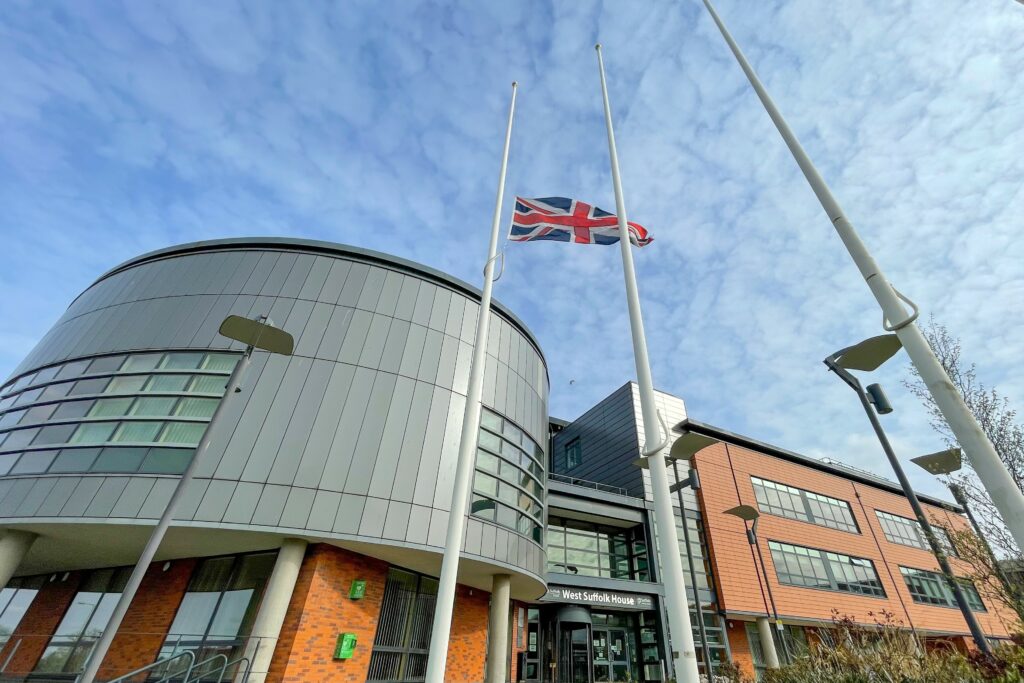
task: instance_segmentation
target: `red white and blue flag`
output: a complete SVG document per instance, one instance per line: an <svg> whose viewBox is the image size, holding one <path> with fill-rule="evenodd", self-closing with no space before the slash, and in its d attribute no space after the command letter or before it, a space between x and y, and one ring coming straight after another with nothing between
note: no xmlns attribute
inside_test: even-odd
<svg viewBox="0 0 1024 683"><path fill-rule="evenodd" d="M528 199L516 196L516 205L509 240L519 242L545 240L607 245L617 243L620 237L617 216L584 202L562 197L552 197ZM653 240L644 227L636 223L628 222L631 244L640 247L646 246Z"/></svg>

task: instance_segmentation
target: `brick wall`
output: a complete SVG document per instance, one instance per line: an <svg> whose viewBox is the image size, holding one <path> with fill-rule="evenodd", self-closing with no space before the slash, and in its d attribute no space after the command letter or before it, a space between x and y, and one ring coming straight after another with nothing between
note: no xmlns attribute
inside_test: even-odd
<svg viewBox="0 0 1024 683"><path fill-rule="evenodd" d="M745 630L745 622L730 620L727 624L726 633L731 653L732 662L742 670L744 674L752 679L755 675L755 669L751 650Z"/></svg>
<svg viewBox="0 0 1024 683"><path fill-rule="evenodd" d="M366 680L388 569L388 563L324 544L310 547L302 565L267 679L268 683L308 683L312 681L361 682ZM445 681L452 683L477 683L483 679L486 647L489 593L458 586ZM346 661L332 659L338 633L355 633L357 640L354 656ZM348 596L351 583L358 578L366 581L365 598L352 601Z"/></svg>
<svg viewBox="0 0 1024 683"><path fill-rule="evenodd" d="M137 594L130 606L99 672L101 679L113 678L153 662L157 656L186 591L196 560L187 559L172 561L167 571L163 571L164 561L151 564L144 577Z"/></svg>
<svg viewBox="0 0 1024 683"><path fill-rule="evenodd" d="M899 571L899 565L937 571L937 560L927 551L891 543L884 537L874 509L913 518L909 502L899 495L743 448L719 443L700 451L694 460L701 477L700 499L707 526L713 570L719 591L720 604L727 612L767 613L758 581L759 566L744 534L744 522L721 512L742 503L757 507L750 475L757 476L848 501L861 533L850 533L767 514L760 517L758 532L769 581L780 615L831 622L833 608L864 623L871 623L883 609L892 613L897 621L930 631L966 633L967 629L958 609L914 604ZM779 583L767 544L768 539L820 549L829 550L873 560L887 597L883 599L838 592L788 586ZM986 633L1005 637L1008 632L1004 620L1013 620L1008 610L988 599L989 612L977 615ZM968 520L937 507L925 505L927 513L952 529L968 528ZM970 570L962 563L953 560L954 570L960 575Z"/></svg>
<svg viewBox="0 0 1024 683"><path fill-rule="evenodd" d="M4 672L8 674L19 674L31 672L35 667L49 641L75 596L83 574L82 572L71 572L67 574L58 574L54 580L45 583L33 601L15 630L7 645L0 654L0 661L6 661L11 649L17 645L17 649Z"/></svg>

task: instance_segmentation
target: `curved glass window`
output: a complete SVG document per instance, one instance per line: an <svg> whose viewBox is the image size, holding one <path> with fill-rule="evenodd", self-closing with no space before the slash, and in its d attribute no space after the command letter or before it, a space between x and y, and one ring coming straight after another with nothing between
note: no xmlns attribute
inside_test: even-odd
<svg viewBox="0 0 1024 683"><path fill-rule="evenodd" d="M544 450L515 424L486 408L482 408L471 514L507 527L542 544L543 540L543 504L545 473L542 463Z"/></svg>
<svg viewBox="0 0 1024 683"><path fill-rule="evenodd" d="M0 476L32 473L113 472L141 472L159 474L182 473L214 413L239 354L179 351L114 355L74 361L33 372L7 384L0 393Z"/></svg>

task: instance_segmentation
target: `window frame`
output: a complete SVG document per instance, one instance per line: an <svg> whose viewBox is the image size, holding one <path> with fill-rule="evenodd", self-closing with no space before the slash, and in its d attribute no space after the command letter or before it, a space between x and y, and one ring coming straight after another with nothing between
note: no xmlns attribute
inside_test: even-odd
<svg viewBox="0 0 1024 683"><path fill-rule="evenodd" d="M899 565L900 574L908 591L914 603L927 606L959 609L959 606L945 576L940 572ZM963 577L955 577L972 612L985 613L989 611L973 582ZM927 596L928 591L919 589L912 585L913 581L933 582L944 602L937 602L936 598Z"/></svg>
<svg viewBox="0 0 1024 683"><path fill-rule="evenodd" d="M848 501L750 474L750 479L758 509L762 513L786 519L808 523L838 531L860 535L862 532L853 511L853 507ZM840 507L845 506L852 528L833 519L828 519L815 513L811 503L812 498L820 506ZM781 511L791 511L781 502L781 493L788 495L788 501L797 496L801 504L801 509L792 515L785 514ZM774 491L780 500L780 505L772 504L770 491ZM759 494L763 491L764 502ZM797 515L802 512L804 519Z"/></svg>
<svg viewBox="0 0 1024 683"><path fill-rule="evenodd" d="M905 517L883 510L875 509L876 516L884 536L888 542L895 544L931 552L932 550L923 527L917 519ZM959 555L946 527L933 523L929 523L944 553L949 556L959 559ZM894 533L890 536L890 527L894 524L904 524L914 535L919 542L906 542L902 540L905 536Z"/></svg>
<svg viewBox="0 0 1024 683"><path fill-rule="evenodd" d="M583 463L581 443L581 438L576 436L563 446L566 462L566 472L582 465Z"/></svg>
<svg viewBox="0 0 1024 683"><path fill-rule="evenodd" d="M874 561L870 558L856 557L833 551L794 544L786 541L769 540L768 544L774 567L777 580L784 586L822 590L872 598L884 599L888 597ZM850 565L869 568L873 574L877 590L853 590L841 588L840 585L870 585L860 581L849 581L848 574L838 578L833 562L840 566ZM804 569L803 563L799 561L800 556L818 560L821 564L824 576L803 573ZM827 580L828 586L807 584L784 580L782 574L789 576L801 576ZM786 569L780 573L780 565L775 552L798 557L794 561L799 567L801 574L790 571L791 564L787 561L780 563ZM794 553L782 547L806 551L806 553ZM812 557L811 553L818 554ZM779 546L778 550L774 546Z"/></svg>

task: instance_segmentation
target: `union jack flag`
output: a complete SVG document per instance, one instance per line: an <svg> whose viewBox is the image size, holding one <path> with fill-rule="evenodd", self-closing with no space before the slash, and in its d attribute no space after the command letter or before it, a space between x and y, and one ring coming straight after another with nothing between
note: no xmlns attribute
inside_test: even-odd
<svg viewBox="0 0 1024 683"><path fill-rule="evenodd" d="M584 202L562 197L552 197L528 199L516 197L516 206L509 240L521 242L539 240L550 240L603 245L614 244L620 240L617 216ZM637 223L628 222L630 241L634 246L643 247L652 241L645 228Z"/></svg>

